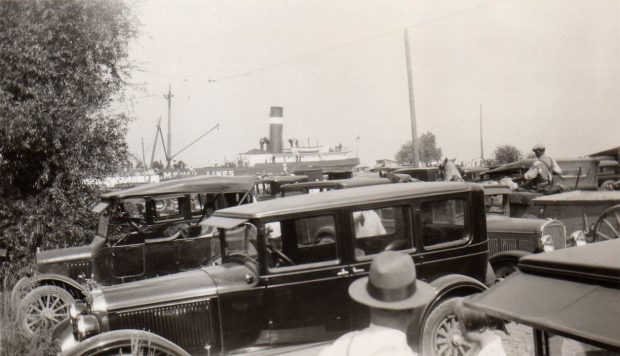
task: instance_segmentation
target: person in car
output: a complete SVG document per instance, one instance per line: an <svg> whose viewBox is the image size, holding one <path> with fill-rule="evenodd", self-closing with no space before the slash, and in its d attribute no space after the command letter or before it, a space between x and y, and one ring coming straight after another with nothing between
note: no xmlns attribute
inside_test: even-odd
<svg viewBox="0 0 620 356"><path fill-rule="evenodd" d="M552 157L545 155L545 146L542 144L537 144L532 149L538 159L532 164L532 166L524 175L526 182L525 186L540 192L544 193L550 190L553 186L553 175L562 176L562 171L558 164Z"/></svg>
<svg viewBox="0 0 620 356"><path fill-rule="evenodd" d="M387 251L377 255L371 264L369 276L358 279L349 286L349 295L355 301L369 307L370 311L370 325L365 329L348 333L342 336L331 345L321 351L320 356L334 356L347 355L364 356L368 355L381 356L394 355L411 356L416 354L408 345L407 341L406 330L413 317L413 310L423 307L431 301L436 290L427 283L416 279L416 270L411 256L401 252Z"/></svg>

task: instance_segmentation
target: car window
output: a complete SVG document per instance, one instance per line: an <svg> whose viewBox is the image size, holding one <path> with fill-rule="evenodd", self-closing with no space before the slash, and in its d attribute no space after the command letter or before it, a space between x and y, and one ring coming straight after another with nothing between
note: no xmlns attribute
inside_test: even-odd
<svg viewBox="0 0 620 356"><path fill-rule="evenodd" d="M620 354L615 351L602 349L602 348L585 343L558 335L548 333L549 356L587 356L591 355L602 356L616 356Z"/></svg>
<svg viewBox="0 0 620 356"><path fill-rule="evenodd" d="M413 248L413 241L409 219L410 216L408 207L398 206L352 211L352 219L354 226L354 234L355 238L354 245L356 258L364 258L364 256L371 256L386 250L405 250Z"/></svg>
<svg viewBox="0 0 620 356"><path fill-rule="evenodd" d="M422 230L423 243L425 247L439 246L446 244L458 244L469 239L468 230L465 226L466 218L465 220L466 203L464 199L447 199L443 200L428 201L421 204L420 211Z"/></svg>
<svg viewBox="0 0 620 356"><path fill-rule="evenodd" d="M335 224L335 218L332 214L319 216L298 218L266 223L263 228L268 256L268 267L275 270L311 264L339 260Z"/></svg>
<svg viewBox="0 0 620 356"><path fill-rule="evenodd" d="M501 194L496 194L492 195L484 195L485 207L485 212L490 213L505 214L504 205L504 199L508 197Z"/></svg>

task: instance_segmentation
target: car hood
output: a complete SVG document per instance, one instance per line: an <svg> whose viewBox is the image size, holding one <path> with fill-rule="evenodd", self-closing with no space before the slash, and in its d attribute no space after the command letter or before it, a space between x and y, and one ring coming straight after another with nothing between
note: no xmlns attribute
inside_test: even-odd
<svg viewBox="0 0 620 356"><path fill-rule="evenodd" d="M83 260L90 260L92 256L91 249L91 245L86 245L88 246L83 246L66 248L49 250L41 251L36 254L36 260L38 266L72 261Z"/></svg>
<svg viewBox="0 0 620 356"><path fill-rule="evenodd" d="M515 218L497 214L487 214L487 231L490 232L519 233L541 233L543 226L549 222L549 220L541 219L519 218Z"/></svg>
<svg viewBox="0 0 620 356"><path fill-rule="evenodd" d="M190 271L177 273L155 278L112 286L102 287L99 291L97 298L104 298L105 307L108 312L130 308L140 308L165 303L173 303L178 301L214 297L223 292L251 288L256 284L258 279L255 273L248 267L236 263L217 266L210 266Z"/></svg>

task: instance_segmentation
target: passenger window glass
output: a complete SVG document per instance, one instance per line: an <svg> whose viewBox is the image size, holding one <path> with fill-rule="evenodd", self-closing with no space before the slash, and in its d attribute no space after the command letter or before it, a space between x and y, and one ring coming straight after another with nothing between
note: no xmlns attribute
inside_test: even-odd
<svg viewBox="0 0 620 356"><path fill-rule="evenodd" d="M448 200L442 200L425 202L421 204L420 215L421 213L422 230L424 246L433 246L447 243L460 242L468 239L467 230L465 227L465 200L461 199L452 199Z"/></svg>
<svg viewBox="0 0 620 356"><path fill-rule="evenodd" d="M409 219L408 209L405 207L386 207L381 208L353 211L352 218L354 224L355 244L355 253L357 257L373 255L386 250L404 250L413 248L413 243Z"/></svg>
<svg viewBox="0 0 620 356"><path fill-rule="evenodd" d="M335 226L335 218L331 215L285 220L276 222L266 223L263 227L267 243L268 263L269 268L283 268L294 266L338 260Z"/></svg>
<svg viewBox="0 0 620 356"><path fill-rule="evenodd" d="M484 199L485 201L485 209L487 213L505 214L504 207L504 195L500 194L493 195L485 195Z"/></svg>

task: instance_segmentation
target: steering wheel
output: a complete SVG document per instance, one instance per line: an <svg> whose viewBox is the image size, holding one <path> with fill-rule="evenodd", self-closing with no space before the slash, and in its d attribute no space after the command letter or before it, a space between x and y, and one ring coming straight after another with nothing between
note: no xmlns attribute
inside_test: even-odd
<svg viewBox="0 0 620 356"><path fill-rule="evenodd" d="M267 247L267 251L271 254L276 256L276 266L280 265L279 264L287 266L291 266L296 264L287 256L281 251L280 250L269 247Z"/></svg>
<svg viewBox="0 0 620 356"><path fill-rule="evenodd" d="M387 245L385 246L384 251L394 251L401 250L407 246L408 241L404 239L399 239L392 241Z"/></svg>

